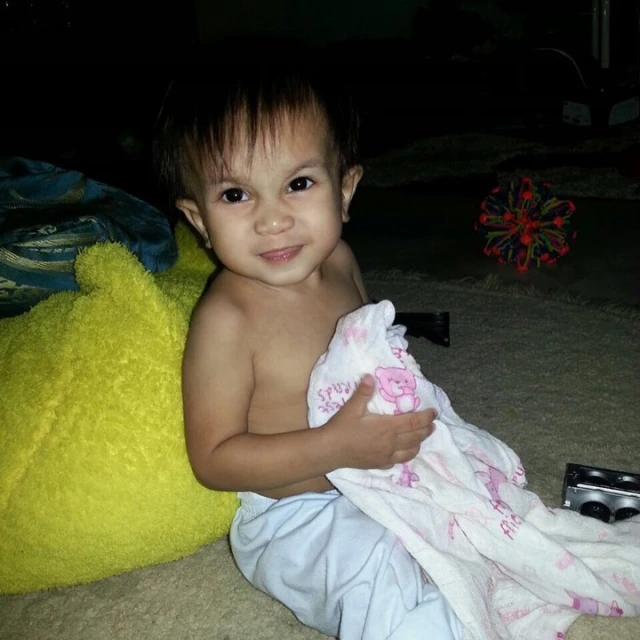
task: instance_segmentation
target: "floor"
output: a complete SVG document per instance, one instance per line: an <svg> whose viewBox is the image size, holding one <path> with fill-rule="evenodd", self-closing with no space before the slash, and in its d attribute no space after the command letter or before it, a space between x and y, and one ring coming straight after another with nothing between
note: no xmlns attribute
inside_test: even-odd
<svg viewBox="0 0 640 640"><path fill-rule="evenodd" d="M578 235L569 253L553 265L520 272L512 265L502 265L482 252L484 241L472 228L478 213L480 204L488 192L474 194L432 193L427 187L377 188L362 186L353 201L350 223L345 227L344 236L355 252L364 271L395 268L427 273L439 279L483 278L493 274L503 281L530 284L540 289L566 292L597 301L611 301L640 308L640 261L638 256L640 245L640 201L592 200L573 199L576 209L573 219Z"/></svg>

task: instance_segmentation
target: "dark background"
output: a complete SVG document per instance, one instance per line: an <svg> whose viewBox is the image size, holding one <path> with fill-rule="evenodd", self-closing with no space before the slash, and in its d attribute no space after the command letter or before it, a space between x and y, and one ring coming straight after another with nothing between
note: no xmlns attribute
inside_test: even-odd
<svg viewBox="0 0 640 640"><path fill-rule="evenodd" d="M251 61L273 45L273 38L283 39L281 46L294 58L304 55L304 46L316 49L351 83L363 117L363 151L366 157L415 138L457 130L479 130L518 115L530 124L532 137L550 126L561 128L559 112L562 99L589 88L626 88L637 81L640 64L638 28L639 1L614 0L612 10L612 69L603 74L591 56L590 0L398 0L391 2L380 0L217 0L167 0L164 4L145 0L5 0L0 7L0 33L2 44L2 87L0 101L0 153L32 157L87 171L93 176L153 198L147 162L147 135L176 66L195 62L208 65L203 72L215 73L216 65L239 59ZM580 135L599 135L593 130Z"/></svg>

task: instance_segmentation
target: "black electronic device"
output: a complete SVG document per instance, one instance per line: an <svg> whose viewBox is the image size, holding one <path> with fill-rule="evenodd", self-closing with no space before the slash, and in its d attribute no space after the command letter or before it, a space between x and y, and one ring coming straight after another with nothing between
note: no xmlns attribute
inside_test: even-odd
<svg viewBox="0 0 640 640"><path fill-rule="evenodd" d="M563 490L563 508L574 510L584 515L596 518L606 522L622 521L640 514L640 475L631 473L569 463L566 467Z"/></svg>

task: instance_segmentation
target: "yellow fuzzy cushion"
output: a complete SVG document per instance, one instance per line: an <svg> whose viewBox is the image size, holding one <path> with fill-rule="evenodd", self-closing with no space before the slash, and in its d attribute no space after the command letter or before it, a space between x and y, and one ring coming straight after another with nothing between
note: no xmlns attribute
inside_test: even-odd
<svg viewBox="0 0 640 640"><path fill-rule="evenodd" d="M154 276L146 271L130 251L117 244L94 245L76 259L76 272L81 291L55 294L24 315L0 321L0 593L18 593L87 582L141 567L177 559L226 534L237 503L236 494L211 492L196 483L189 466L184 446L180 374L182 354L190 313L214 266L182 222L176 230L180 259L170 270Z"/></svg>

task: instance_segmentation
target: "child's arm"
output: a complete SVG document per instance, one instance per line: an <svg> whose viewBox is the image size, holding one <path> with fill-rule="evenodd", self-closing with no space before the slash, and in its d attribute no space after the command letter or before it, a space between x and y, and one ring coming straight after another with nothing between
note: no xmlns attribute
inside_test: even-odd
<svg viewBox="0 0 640 640"><path fill-rule="evenodd" d="M365 381L340 411L323 427L309 429L306 424L296 431L267 435L249 433L247 418L254 381L252 359L241 313L230 305L213 303L208 299L194 314L186 349L183 368L183 391L187 450L194 473L201 483L212 489L228 491L266 491L312 480L341 467L382 468L414 458L423 440L429 435L435 414L431 411L395 416L383 416L366 413L366 405L374 389L373 380Z"/></svg>

